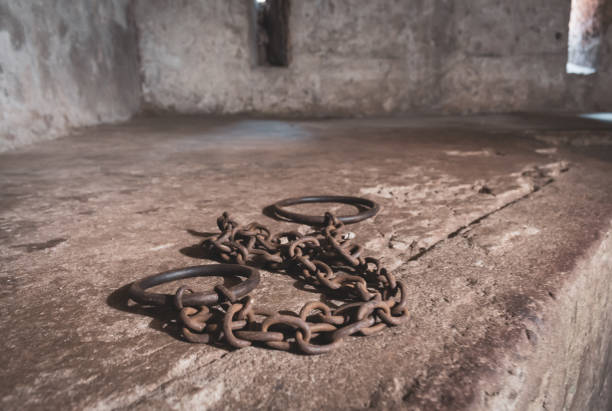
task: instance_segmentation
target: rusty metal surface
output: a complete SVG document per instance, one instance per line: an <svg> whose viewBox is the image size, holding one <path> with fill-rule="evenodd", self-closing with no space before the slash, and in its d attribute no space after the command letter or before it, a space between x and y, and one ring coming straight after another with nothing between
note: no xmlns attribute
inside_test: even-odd
<svg viewBox="0 0 612 411"><path fill-rule="evenodd" d="M310 196L308 197L299 197L282 200L272 205L271 207L274 213L291 221L298 223L310 225L320 225L325 224L325 220L324 216L314 216L301 214L289 211L285 207L298 204L317 203L340 203L352 205L360 210L356 215L342 216L337 216L337 219L344 224L350 224L359 222L376 215L380 208L378 204L368 199L356 197L338 196Z"/></svg>
<svg viewBox="0 0 612 411"><path fill-rule="evenodd" d="M182 335L188 341L196 343L225 343L234 348L242 348L255 344L261 344L271 348L308 354L320 354L328 352L339 346L343 338L358 333L364 336L372 335L390 326L397 326L409 316L406 307L407 288L405 284L382 266L378 258L361 256L362 246L352 241L355 234L346 230L341 218L350 223L359 221L375 215L380 208L375 202L362 198L334 196L292 198L280 201L274 205L274 210L284 217L298 222L324 225L304 235L296 231L273 233L265 226L255 222L242 226L226 212L216 220L220 232L204 240L201 245L211 255L222 261L235 264L218 264L179 269L147 277L132 284L130 288L130 298L142 304L175 306L182 326ZM305 304L298 313L276 312L257 308L252 297L248 295L259 283L259 272L250 266L257 266L291 275L317 288L326 295L326 302L312 301ZM145 289L167 282L195 276L214 275L241 275L249 278L233 287L215 286L213 293L195 293L185 286L180 286L174 295L149 293ZM312 202L339 202L358 206L362 211L355 216L337 217L328 211L322 216L309 216L289 212L281 207ZM331 301L344 301L339 306Z"/></svg>
<svg viewBox="0 0 612 411"><path fill-rule="evenodd" d="M219 300L219 296L217 292L201 293L192 293L185 295L182 289L178 301L175 295L164 294L145 292L146 289L165 283L190 277L219 275L222 276L240 276L247 277L246 280L230 288L224 288L224 293L231 296L232 299L241 298L247 295L260 283L260 275L258 271L252 268L244 266L238 266L230 264L218 264L216 265L209 265L189 267L173 270L143 278L130 286L130 297L135 301L144 305L164 305L181 304L186 306L205 305L216 304Z"/></svg>

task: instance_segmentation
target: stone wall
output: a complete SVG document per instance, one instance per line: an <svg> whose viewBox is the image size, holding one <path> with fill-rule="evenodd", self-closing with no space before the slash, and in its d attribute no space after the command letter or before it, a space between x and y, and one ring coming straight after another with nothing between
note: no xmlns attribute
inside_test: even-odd
<svg viewBox="0 0 612 411"><path fill-rule="evenodd" d="M136 21L139 27L144 99L149 108L190 113L225 113L248 112L272 114L329 115L376 115L388 113L420 112L455 113L530 110L602 110L612 108L612 79L610 72L610 35L606 37L601 58L603 72L587 77L565 74L570 1L538 0L526 2L423 0L398 1L382 0L363 2L340 0L292 1L290 20L290 64L288 68L260 67L255 64L251 0L187 0L179 2L135 0Z"/></svg>
<svg viewBox="0 0 612 411"><path fill-rule="evenodd" d="M346 0L292 1L290 15L289 68L257 66L252 0L113 0L92 3L85 0L28 1L0 0L0 151L67 133L72 127L125 120L141 109L141 90L145 109L186 113L244 113L313 116L357 116L422 112L439 113L499 112L531 110L612 110L612 35L612 30L607 30L611 12L603 26L597 73L588 77L565 74L570 1L538 0L527 2L424 0L358 2Z"/></svg>
<svg viewBox="0 0 612 411"><path fill-rule="evenodd" d="M85 0L34 1L0 0L0 151L36 141L52 138L65 133L72 127L127 119L140 107L140 82L138 70L138 49L133 22L128 11L129 0L118 0L93 2Z"/></svg>

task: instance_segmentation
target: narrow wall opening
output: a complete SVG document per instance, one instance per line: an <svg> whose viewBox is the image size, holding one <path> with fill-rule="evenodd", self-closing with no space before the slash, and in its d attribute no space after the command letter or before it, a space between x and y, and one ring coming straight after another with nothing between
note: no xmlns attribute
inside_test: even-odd
<svg viewBox="0 0 612 411"><path fill-rule="evenodd" d="M604 6L605 0L572 0L569 25L568 48L568 59L566 67L567 73L575 74L588 75L595 73L597 70L597 64L598 52L601 41Z"/></svg>
<svg viewBox="0 0 612 411"><path fill-rule="evenodd" d="M263 66L268 66L287 67L289 64L289 24L290 0L254 0L256 27L256 31L255 35L257 52L257 64Z"/></svg>

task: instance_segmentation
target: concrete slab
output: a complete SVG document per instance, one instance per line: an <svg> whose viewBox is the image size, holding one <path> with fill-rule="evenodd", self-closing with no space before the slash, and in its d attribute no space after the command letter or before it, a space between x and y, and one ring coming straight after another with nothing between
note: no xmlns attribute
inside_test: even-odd
<svg viewBox="0 0 612 411"><path fill-rule="evenodd" d="M281 121L264 119L176 117L138 119L124 125L92 128L66 138L0 156L0 247L2 350L1 397L4 408L170 409L175 408L297 409L344 408L603 409L611 404L610 357L612 350L610 225L612 214L612 158L605 153L612 131L604 125L570 116L503 116ZM276 229L295 227L261 215L262 207L285 197L323 193L367 196L384 207L376 218L353 226L368 255L378 256L410 285L409 322L371 337L351 337L333 354L311 357L251 347L237 351L181 341L172 310L145 309L127 302L125 285L143 276L173 268L206 263L196 246L204 232L216 231L215 218L225 210L242 222L260 221ZM253 293L259 306L293 310L318 296L285 275L264 271L262 285ZM219 280L212 278L190 282L199 289L211 287ZM572 136L597 135L595 140L572 144ZM164 288L174 292L177 283Z"/></svg>

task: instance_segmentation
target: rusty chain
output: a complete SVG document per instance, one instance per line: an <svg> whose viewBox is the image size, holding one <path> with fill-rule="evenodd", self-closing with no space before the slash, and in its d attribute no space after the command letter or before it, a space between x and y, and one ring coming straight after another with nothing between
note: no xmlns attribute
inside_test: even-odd
<svg viewBox="0 0 612 411"><path fill-rule="evenodd" d="M174 300L182 325L182 333L186 340L196 343L224 342L235 348L242 348L255 343L282 350L296 349L307 354L325 353L337 347L344 337L355 334L372 335L389 326L396 326L408 316L406 305L407 292L406 285L383 267L378 259L361 256L362 247L354 242L354 234L346 230L344 224L331 213L326 213L323 227L306 235L291 231L273 234L266 226L256 223L241 225L224 212L217 220L220 233L204 240L200 245L223 262L262 267L294 275L306 282L325 290L337 299L353 300L336 308L319 301L306 303L297 315L289 315L257 308L251 295L237 300L221 285L214 287L223 301L215 306L184 307L182 301L184 294L192 291L183 286L177 290Z"/></svg>
<svg viewBox="0 0 612 411"><path fill-rule="evenodd" d="M374 334L387 327L397 325L407 318L407 286L382 266L379 259L361 256L364 247L354 242L355 234L347 230L343 222L353 223L375 215L379 206L370 200L353 197L306 197L284 200L273 205L283 214L301 222L321 224L316 230L304 235L296 231L273 233L265 226L257 223L242 225L225 213L216 220L220 231L200 243L208 254L225 264L187 267L143 278L130 286L130 298L144 305L172 305L178 310L184 338L193 343L225 343L235 348L243 348L254 343L281 350L295 350L308 354L321 354L336 348L344 338L357 333L366 336ZM333 300L345 302L338 307L319 301L307 302L298 313L288 314L284 311L275 312L257 307L249 293L259 284L260 274L254 267L260 267L289 274L321 290ZM180 286L174 295L149 293L144 290L156 285L189 277L209 275L238 275L246 277L245 281L229 288L217 284L213 292L197 293L185 286ZM337 217L328 211L324 216L306 216L282 210L281 206L311 202L342 202L362 207L358 215Z"/></svg>

